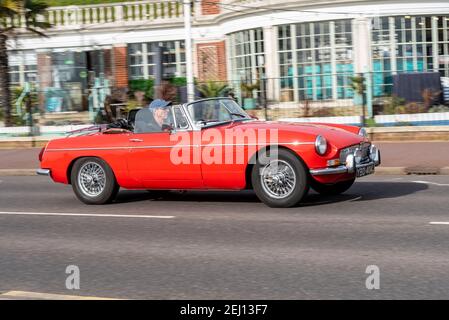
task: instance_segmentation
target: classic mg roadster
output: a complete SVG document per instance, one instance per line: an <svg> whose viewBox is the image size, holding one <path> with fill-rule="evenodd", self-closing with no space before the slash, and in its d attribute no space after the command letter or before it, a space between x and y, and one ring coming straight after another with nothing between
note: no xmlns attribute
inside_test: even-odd
<svg viewBox="0 0 449 320"><path fill-rule="evenodd" d="M36 173L50 176L53 181L71 185L77 197L86 204L103 204L113 201L120 188L156 191L163 190L236 190L253 189L262 202L272 207L291 207L299 204L311 188L321 194L340 194L349 189L357 178L374 173L375 169L381 162L379 150L369 141L365 129L354 126L316 123L303 124L287 122L261 121L248 115L235 101L226 97L200 100L180 105L161 105L155 108L143 108L130 113L127 118L119 121L120 125L106 126L94 126L81 131L70 133L67 137L51 140L41 151L39 157L41 167Z"/></svg>

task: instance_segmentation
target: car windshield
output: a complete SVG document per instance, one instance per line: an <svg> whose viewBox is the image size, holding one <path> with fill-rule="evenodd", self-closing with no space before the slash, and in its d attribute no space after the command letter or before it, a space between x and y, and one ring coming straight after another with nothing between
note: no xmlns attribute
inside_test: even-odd
<svg viewBox="0 0 449 320"><path fill-rule="evenodd" d="M227 122L239 120L247 120L251 119L239 105L233 99L222 98L224 99L215 99L203 100L191 103L187 107L190 116L196 126L201 127L210 125L214 125Z"/></svg>

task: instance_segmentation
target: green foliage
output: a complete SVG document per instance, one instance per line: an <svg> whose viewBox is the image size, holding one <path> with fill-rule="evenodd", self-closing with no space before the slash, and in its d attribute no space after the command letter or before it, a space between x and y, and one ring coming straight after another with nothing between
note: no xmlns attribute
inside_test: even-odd
<svg viewBox="0 0 449 320"><path fill-rule="evenodd" d="M441 112L449 112L449 107L447 106L441 105L437 105L439 106L434 106L429 109L428 112L434 113Z"/></svg>
<svg viewBox="0 0 449 320"><path fill-rule="evenodd" d="M244 98L253 98L253 91L256 90L260 89L260 83L258 79L255 83L246 83L242 82L240 86L243 94Z"/></svg>
<svg viewBox="0 0 449 320"><path fill-rule="evenodd" d="M361 75L350 78L352 79L351 80L351 86L355 93L360 94L358 95L363 95L366 89L365 80L365 78Z"/></svg>
<svg viewBox="0 0 449 320"><path fill-rule="evenodd" d="M145 98L147 99L151 99L154 95L154 80L152 79L140 79L136 80L130 80L129 83L130 94L133 96L134 92L141 91L145 93Z"/></svg>
<svg viewBox="0 0 449 320"><path fill-rule="evenodd" d="M171 84L177 87L186 86L187 84L187 79L184 77L174 77L169 80L169 81Z"/></svg>
<svg viewBox="0 0 449 320"><path fill-rule="evenodd" d="M377 127L378 125L375 120L374 118L367 118L369 119L365 119L365 126L368 127Z"/></svg>
<svg viewBox="0 0 449 320"><path fill-rule="evenodd" d="M214 81L208 81L208 82L200 84L197 88L200 92L203 97L206 98L218 97L227 95L230 89L226 83Z"/></svg>
<svg viewBox="0 0 449 320"><path fill-rule="evenodd" d="M403 107L406 101L404 99L394 95L390 97L389 97L386 103L383 108L382 113L383 114L396 114L397 112L397 108L401 107L402 106Z"/></svg>
<svg viewBox="0 0 449 320"><path fill-rule="evenodd" d="M102 4L106 4L119 2L123 2L123 0L45 0L45 3L50 6L60 6L81 5L85 5ZM134 0L130 0L128 1L132 1Z"/></svg>

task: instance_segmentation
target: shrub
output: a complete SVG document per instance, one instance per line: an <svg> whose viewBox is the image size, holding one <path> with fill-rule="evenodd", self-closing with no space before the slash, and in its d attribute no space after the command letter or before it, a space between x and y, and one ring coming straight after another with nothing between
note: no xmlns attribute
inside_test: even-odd
<svg viewBox="0 0 449 320"><path fill-rule="evenodd" d="M441 112L449 112L449 107L447 106L441 105L437 105L439 106L435 106L429 109L428 112L434 113Z"/></svg>
<svg viewBox="0 0 449 320"><path fill-rule="evenodd" d="M197 88L203 98L210 98L224 96L228 93L230 89L226 83L214 81L208 81L208 82L200 84Z"/></svg>
<svg viewBox="0 0 449 320"><path fill-rule="evenodd" d="M398 113L398 108L403 107L405 103L405 99L392 95L394 96L389 97L383 107L382 114L394 114Z"/></svg>
<svg viewBox="0 0 449 320"><path fill-rule="evenodd" d="M154 80L152 79L139 79L135 80L130 80L129 83L129 90L130 90L129 94L134 97L134 93L138 91L141 91L145 93L145 98L148 99L152 99L154 95Z"/></svg>

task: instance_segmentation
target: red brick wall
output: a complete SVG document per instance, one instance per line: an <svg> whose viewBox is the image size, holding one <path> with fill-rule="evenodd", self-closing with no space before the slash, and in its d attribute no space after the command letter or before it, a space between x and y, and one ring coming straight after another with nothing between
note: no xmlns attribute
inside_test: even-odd
<svg viewBox="0 0 449 320"><path fill-rule="evenodd" d="M114 69L112 65L112 49L105 49L103 50L104 54L103 53L104 61L104 70L105 78L108 79L113 79L113 75L112 70Z"/></svg>
<svg viewBox="0 0 449 320"><path fill-rule="evenodd" d="M37 71L39 87L40 91L39 98L39 105L43 112L45 103L45 98L44 89L53 86L52 64L51 53L37 53Z"/></svg>
<svg viewBox="0 0 449 320"><path fill-rule="evenodd" d="M113 64L115 83L115 87L120 88L124 88L128 87L128 67L127 50L126 46L113 47Z"/></svg>
<svg viewBox="0 0 449 320"><path fill-rule="evenodd" d="M212 15L219 14L220 12L220 5L219 7L220 0L202 0L201 5L201 14L204 15Z"/></svg>
<svg viewBox="0 0 449 320"><path fill-rule="evenodd" d="M198 77L199 81L217 80L222 81L226 81L227 77L226 58L225 41L218 41L220 42L202 43L197 45L198 73Z"/></svg>
<svg viewBox="0 0 449 320"><path fill-rule="evenodd" d="M51 87L52 85L52 63L51 54L49 53L38 53L37 56L37 71L39 84L41 88Z"/></svg>

